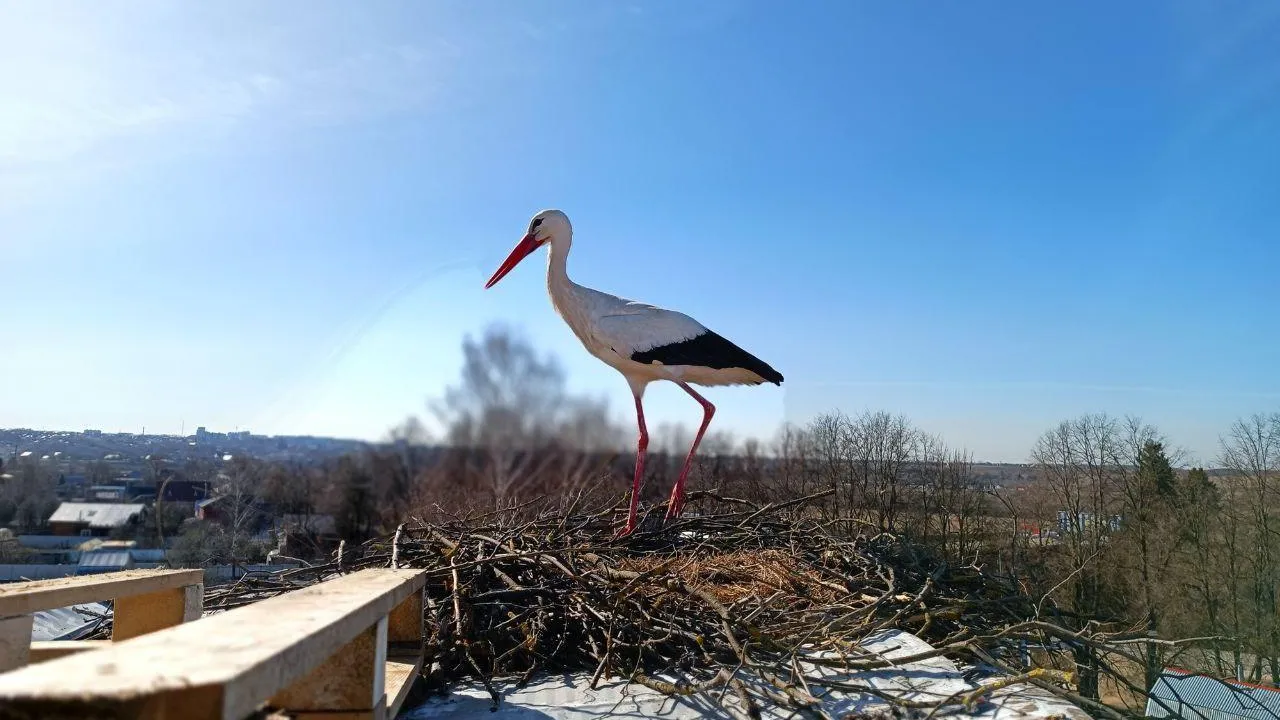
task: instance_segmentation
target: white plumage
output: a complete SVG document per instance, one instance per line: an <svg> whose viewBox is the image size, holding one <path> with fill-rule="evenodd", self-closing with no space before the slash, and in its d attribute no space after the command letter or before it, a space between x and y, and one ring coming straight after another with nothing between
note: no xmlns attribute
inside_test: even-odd
<svg viewBox="0 0 1280 720"><path fill-rule="evenodd" d="M572 227L564 212L549 209L534 216L523 239L489 280L485 288L492 287L524 258L543 245L549 245L547 283L553 307L591 354L617 370L627 379L635 399L639 432L636 472L627 523L621 534L634 531L648 437L641 400L646 386L652 381L667 380L676 383L704 407L704 418L672 492L667 518L679 517L683 506L685 481L695 452L714 413L715 407L689 385L756 385L767 382L781 385L784 377L771 367L683 313L618 297L582 286L569 279L565 263L572 244Z"/></svg>
<svg viewBox="0 0 1280 720"><path fill-rule="evenodd" d="M711 331L691 317L682 313L622 298L581 286L569 281L568 289L551 293L553 305L590 352L607 364L617 369L634 384L666 379L684 381L703 386L745 384L758 384L764 381L759 375L743 368L732 367L716 369L698 365L679 364L667 365L656 359L644 364L631 359L635 354L691 340ZM571 308L582 308L578 313Z"/></svg>

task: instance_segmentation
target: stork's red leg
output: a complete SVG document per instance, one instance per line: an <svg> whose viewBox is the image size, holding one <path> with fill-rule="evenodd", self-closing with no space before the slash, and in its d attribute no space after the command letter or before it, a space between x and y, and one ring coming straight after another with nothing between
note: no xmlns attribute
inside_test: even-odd
<svg viewBox="0 0 1280 720"><path fill-rule="evenodd" d="M710 423L715 411L714 405L704 398L686 383L677 380L677 384L701 404L704 410L704 418L687 456L683 467L672 490L667 513L666 519L678 518L682 512L685 494L684 487L696 451Z"/></svg>
<svg viewBox="0 0 1280 720"><path fill-rule="evenodd" d="M635 401L639 434L637 448L637 457L628 518L626 525L618 534L618 538L628 535L635 530L638 511L638 501L643 479L643 475L648 439L641 398L636 394Z"/></svg>

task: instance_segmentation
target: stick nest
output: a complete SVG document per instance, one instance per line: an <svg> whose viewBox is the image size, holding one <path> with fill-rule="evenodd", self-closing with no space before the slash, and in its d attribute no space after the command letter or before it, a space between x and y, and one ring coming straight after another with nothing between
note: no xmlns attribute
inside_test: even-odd
<svg viewBox="0 0 1280 720"><path fill-rule="evenodd" d="M428 646L426 680L443 688L462 680L480 680L498 702L495 679L527 683L536 673L591 672L593 682L620 676L672 695L705 694L737 716L758 717L761 705L787 706L813 717L827 717L818 698L826 690L852 690L847 681L832 680L831 669L847 674L889 667L893 664L858 647L870 635L893 627L921 636L943 654L972 662L979 657L1017 675L999 660L1009 639L1043 636L1034 626L1035 605L1004 581L975 566L947 566L905 540L888 534L842 538L804 513L804 500L761 508L739 501L741 510L712 515L694 515L616 540L613 514L523 507L466 519L406 523L394 534L348 549L330 564L249 577L206 592L206 610L228 609L346 572L372 567L420 568L427 571L425 622ZM889 704L907 707L969 706L974 699L956 696L922 703L885 695ZM1061 677L1041 673L1030 681L1069 698Z"/></svg>

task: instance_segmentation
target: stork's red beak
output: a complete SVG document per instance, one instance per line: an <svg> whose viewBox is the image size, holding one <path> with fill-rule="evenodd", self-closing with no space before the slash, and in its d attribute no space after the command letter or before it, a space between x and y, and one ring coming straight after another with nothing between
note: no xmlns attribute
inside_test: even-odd
<svg viewBox="0 0 1280 720"><path fill-rule="evenodd" d="M525 236L517 245L510 254L485 285L485 289L492 287L507 274L522 260L538 248L540 244L532 233Z"/></svg>

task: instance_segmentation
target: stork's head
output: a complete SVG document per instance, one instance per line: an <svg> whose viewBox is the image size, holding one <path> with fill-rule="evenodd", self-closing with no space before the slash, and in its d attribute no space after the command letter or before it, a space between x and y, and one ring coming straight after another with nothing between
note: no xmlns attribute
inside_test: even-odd
<svg viewBox="0 0 1280 720"><path fill-rule="evenodd" d="M566 214L558 209L550 209L539 212L531 219L525 235L485 285L486 289L492 287L516 266L522 260L543 245L558 240L569 240L573 229Z"/></svg>

